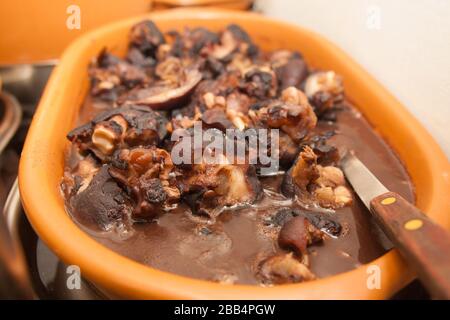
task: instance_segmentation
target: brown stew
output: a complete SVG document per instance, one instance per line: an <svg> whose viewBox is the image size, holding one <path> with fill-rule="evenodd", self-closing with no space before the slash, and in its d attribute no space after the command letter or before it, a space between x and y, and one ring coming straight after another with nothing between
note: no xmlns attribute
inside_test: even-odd
<svg viewBox="0 0 450 320"><path fill-rule="evenodd" d="M369 214L347 183L339 166L340 156L347 150L353 150L387 187L398 192L410 201L414 201L414 189L406 171L391 149L346 98L341 77L332 71L316 70L307 65L300 52L285 51L263 52L252 41L248 34L237 25L230 25L218 34L203 28L187 29L181 33L174 31L163 34L152 21L144 21L131 28L129 48L126 57L120 59L104 49L88 68L92 86L80 113L79 126L66 135L72 144L67 156L65 172L61 186L69 212L78 225L98 241L116 252L153 267L182 275L225 283L240 283L266 285L307 281L349 270L378 257L385 251L383 236L373 224ZM278 140L265 149L267 156L280 164L271 171L250 139L234 139L229 132L243 132L265 132L267 141ZM220 141L213 149L206 141L194 142L197 133L211 134ZM230 142L240 152L229 157L224 146ZM255 135L256 147L263 145L263 136Z"/></svg>

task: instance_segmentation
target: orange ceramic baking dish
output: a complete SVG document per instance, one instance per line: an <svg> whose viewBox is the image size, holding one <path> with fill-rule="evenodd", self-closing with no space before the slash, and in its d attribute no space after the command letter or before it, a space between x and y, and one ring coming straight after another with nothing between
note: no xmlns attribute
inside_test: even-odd
<svg viewBox="0 0 450 320"><path fill-rule="evenodd" d="M39 235L59 257L69 264L74 264L80 267L82 275L111 296L126 298L221 299L380 299L389 297L413 279L414 275L395 249L372 262L381 268L381 288L369 290L367 286L368 266L363 266L351 271L310 282L277 286L268 288L244 285L226 285L184 277L148 267L117 254L98 243L77 227L66 212L59 187L63 171L65 151L68 145L65 135L75 124L80 106L87 92L89 82L87 72L88 62L106 46L117 54L125 54L129 29L133 24L145 18L153 19L162 30L201 26L217 30L231 23L237 23L247 30L256 42L265 50L283 48L300 50L311 65L326 69L333 69L344 77L346 91L349 97L395 150L404 162L416 187L418 207L443 226L450 228L449 216L450 210L449 163L443 152L415 118L411 116L399 102L365 71L342 51L321 37L307 30L252 13L210 10L183 9L150 14L111 24L84 35L73 43L64 53L58 66L52 74L33 120L22 154L19 176L21 196L28 218Z"/></svg>

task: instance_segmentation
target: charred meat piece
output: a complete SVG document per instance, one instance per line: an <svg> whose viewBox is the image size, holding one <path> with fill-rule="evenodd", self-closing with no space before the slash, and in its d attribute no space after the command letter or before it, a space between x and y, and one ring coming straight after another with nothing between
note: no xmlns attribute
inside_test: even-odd
<svg viewBox="0 0 450 320"><path fill-rule="evenodd" d="M332 166L322 166L317 164L317 156L311 148L306 146L300 154L292 167L285 175L281 188L284 195L291 197L295 195L306 204L316 203L324 207L334 208L338 208L349 205L352 201L352 195L345 185L345 179L343 173L339 168Z"/></svg>
<svg viewBox="0 0 450 320"><path fill-rule="evenodd" d="M284 208L280 210L271 218L271 224L275 225L276 226L282 226L287 222L294 217L301 215L300 211L296 209L286 208Z"/></svg>
<svg viewBox="0 0 450 320"><path fill-rule="evenodd" d="M207 57L213 46L219 43L220 40L219 35L202 27L197 27L199 28L187 29L180 33L174 30L170 31L166 34L166 44L159 46L158 57L160 61L163 57L171 56L186 59L195 59Z"/></svg>
<svg viewBox="0 0 450 320"><path fill-rule="evenodd" d="M254 167L247 165L202 165L194 165L194 174L190 177L182 182L184 189L183 197L190 206L194 214L213 218L220 213L222 208L232 206L250 204L256 201L260 195L261 187Z"/></svg>
<svg viewBox="0 0 450 320"><path fill-rule="evenodd" d="M333 131L328 131L323 134L319 135L312 136L306 144L310 146L318 157L317 162L322 165L336 165L339 161L340 157L338 149L334 146L327 143L329 138L331 138L336 133Z"/></svg>
<svg viewBox="0 0 450 320"><path fill-rule="evenodd" d="M215 108L206 110L202 115L202 121L205 127L208 128L216 128L220 130L225 132L225 130L233 127L233 125L229 119L228 118L224 109L223 108L219 108Z"/></svg>
<svg viewBox="0 0 450 320"><path fill-rule="evenodd" d="M178 167L181 171L178 179L179 187L185 200L190 206L194 214L212 217L219 213L223 207L250 204L257 200L261 193L261 188L260 183L256 175L256 168L248 163L248 154L245 158L227 159L226 152L227 136L219 130L211 129L203 133L211 136L211 141L215 141L217 137L223 137L223 144L210 146L209 141L204 141L201 150L195 150L192 144L191 133L187 132L185 136L181 136L179 141L173 146L172 153L176 155L180 155L185 152L191 152L189 159L186 159L187 163L179 164ZM241 149L246 153L247 151L244 144Z"/></svg>
<svg viewBox="0 0 450 320"><path fill-rule="evenodd" d="M162 81L166 83L178 85L180 83L180 79L184 76L184 68L183 63L180 59L175 57L169 56L159 63L158 64L155 69L155 75Z"/></svg>
<svg viewBox="0 0 450 320"><path fill-rule="evenodd" d="M227 119L226 123L227 129L229 125L228 121L235 127L242 130L250 126L251 121L248 115L248 109L253 100L248 96L236 90L239 84L239 73L231 72L223 75L214 80L202 81L196 89L188 106L178 110L174 110L172 113L175 117L177 121L187 117L194 121L202 118L207 125L209 116L218 116L222 117L222 112L224 112ZM223 119L222 124L225 125L225 119ZM213 112L208 112L212 109L216 110ZM181 112L182 116L178 116ZM185 128L185 126L180 126Z"/></svg>
<svg viewBox="0 0 450 320"><path fill-rule="evenodd" d="M257 273L263 284L277 284L296 283L313 280L316 278L306 265L303 264L294 257L292 253L281 254L270 257L260 263L258 272Z"/></svg>
<svg viewBox="0 0 450 320"><path fill-rule="evenodd" d="M122 222L126 223L131 213L132 209L128 195L124 191L117 183L109 173L109 167L105 164L94 176L85 189L80 191L70 199L70 204L73 209L73 213L79 221L88 226L97 227L103 230L109 230L116 222Z"/></svg>
<svg viewBox="0 0 450 320"><path fill-rule="evenodd" d="M179 201L180 193L176 185L174 174L174 167L170 155L167 151L153 147L145 148L123 149L116 153L115 158L109 171L111 175L130 195L133 205L132 217L135 219L151 220L161 214L173 204Z"/></svg>
<svg viewBox="0 0 450 320"><path fill-rule="evenodd" d="M259 67L253 67L246 71L244 75L239 88L250 96L260 99L269 98L274 98L277 92L277 79L275 74L270 68L265 66Z"/></svg>
<svg viewBox="0 0 450 320"><path fill-rule="evenodd" d="M336 237L340 235L342 228L342 227L338 222L333 220L322 213L308 213L307 216L308 220L318 229L328 234L329 235Z"/></svg>
<svg viewBox="0 0 450 320"><path fill-rule="evenodd" d="M291 174L293 181L297 187L303 191L307 191L308 186L319 177L319 173L317 167L317 157L311 148L305 147L303 151L300 153L298 158L291 170Z"/></svg>
<svg viewBox="0 0 450 320"><path fill-rule="evenodd" d="M157 177L163 180L168 180L174 167L170 154L165 150L152 146L147 148L139 147L131 149L122 149L116 153L112 164L114 169L122 170L125 175L127 180L133 180L143 175L150 177Z"/></svg>
<svg viewBox="0 0 450 320"><path fill-rule="evenodd" d="M205 28L200 27L195 29L191 30L185 40L185 45L188 45L190 56L194 56L200 53L202 53L202 49L208 49L212 46L218 44L220 40L219 36L215 33L210 31Z"/></svg>
<svg viewBox="0 0 450 320"><path fill-rule="evenodd" d="M143 178L139 180L138 186L133 188L133 199L135 203L132 215L133 218L137 220L150 220L164 213L164 208L166 204L167 194L161 182L158 178L147 178L143 177Z"/></svg>
<svg viewBox="0 0 450 320"><path fill-rule="evenodd" d="M157 145L163 139L166 134L166 125L167 121L164 116L148 108L136 106L128 106L120 108L112 109L102 113L95 118L89 123L76 128L69 133L67 137L71 142L78 146L81 152L87 151L91 151L99 158L103 160L112 155L115 150L125 147Z"/></svg>
<svg viewBox="0 0 450 320"><path fill-rule="evenodd" d="M251 100L248 96L237 92L233 92L226 97L226 112L228 117L233 124L236 128L242 131L249 127L251 123L251 119L248 115L249 105L250 107Z"/></svg>
<svg viewBox="0 0 450 320"><path fill-rule="evenodd" d="M287 169L291 167L293 163L296 159L301 149L301 147L290 138L290 136L283 132L279 132L279 149L278 154L279 162L281 167Z"/></svg>
<svg viewBox="0 0 450 320"><path fill-rule="evenodd" d="M230 32L233 36L233 38L239 42L240 48L239 46L239 51L248 55L249 56L254 56L258 54L258 48L252 41L248 33L239 26L235 24L232 24L227 27L226 31Z"/></svg>
<svg viewBox="0 0 450 320"><path fill-rule="evenodd" d="M142 108L130 107L134 112L124 112L124 117L127 121L130 127L126 132L124 139L125 144L129 147L140 146L147 146L156 145L160 143L167 133L166 128L167 120L164 116L157 112L153 112L150 110L146 110ZM126 107L123 109L127 110Z"/></svg>
<svg viewBox="0 0 450 320"><path fill-rule="evenodd" d="M212 102L210 98L217 98L224 99L229 95L236 92L236 89L238 86L241 78L239 73L235 71L231 71L220 75L217 79L202 81L196 89L192 99L202 108L210 108L215 106L215 104L220 104L221 106L225 106L225 103L212 100Z"/></svg>
<svg viewBox="0 0 450 320"><path fill-rule="evenodd" d="M130 46L136 48L147 57L154 57L156 51L159 46L165 43L165 40L163 35L156 25L150 20L145 20L133 26L130 33Z"/></svg>
<svg viewBox="0 0 450 320"><path fill-rule="evenodd" d="M249 36L244 30L235 24L230 24L226 29L221 35L220 39L220 43L214 46L212 50L211 54L214 58L222 60L230 59L231 54L238 52L250 57L255 57L258 53L258 48L254 45Z"/></svg>
<svg viewBox="0 0 450 320"><path fill-rule="evenodd" d="M317 118L307 100L306 96L299 90L293 87L283 90L281 100L275 100L270 102L268 106L263 107L256 111L257 120L271 128L278 128L285 132L295 142L299 142L316 126Z"/></svg>
<svg viewBox="0 0 450 320"><path fill-rule="evenodd" d="M202 73L203 79L215 79L219 76L225 72L225 64L218 60L213 57L209 56L201 60L200 66L199 68Z"/></svg>
<svg viewBox="0 0 450 320"><path fill-rule="evenodd" d="M155 67L154 74L156 79L150 84L145 85L125 93L119 99L119 104L128 104L145 105L154 109L168 109L176 107L182 107L188 100L191 94L202 78L202 74L199 70L199 64L183 54L184 45L177 49L178 53L175 55L173 46L177 45L180 35L177 33L171 33L175 38L175 42L171 44L166 44L163 36L152 22L145 21L134 27L131 33L131 44L132 48L136 47L140 48L145 47L145 52L151 51L151 56L155 56L158 62ZM133 55L137 58L137 53Z"/></svg>
<svg viewBox="0 0 450 320"><path fill-rule="evenodd" d="M133 65L137 67L142 68L145 70L148 70L156 64L156 60L155 59L151 57L147 57L138 49L134 47L130 47L128 51L126 58L127 61Z"/></svg>
<svg viewBox="0 0 450 320"><path fill-rule="evenodd" d="M104 48L100 53L95 61L89 66L89 74L91 82L91 95L102 98L109 97L114 100L124 91L146 83L150 80L142 69L108 53Z"/></svg>
<svg viewBox="0 0 450 320"><path fill-rule="evenodd" d="M305 86L305 93L313 106L316 114L320 116L344 100L344 90L342 80L342 78L333 71L328 71L326 72L316 72L312 74L306 79Z"/></svg>
<svg viewBox="0 0 450 320"><path fill-rule="evenodd" d="M280 50L275 52L271 55L270 60L272 67L277 77L280 88L282 90L292 86L298 88L299 88L308 75L308 69L306 63L302 57L299 53L285 50Z"/></svg>

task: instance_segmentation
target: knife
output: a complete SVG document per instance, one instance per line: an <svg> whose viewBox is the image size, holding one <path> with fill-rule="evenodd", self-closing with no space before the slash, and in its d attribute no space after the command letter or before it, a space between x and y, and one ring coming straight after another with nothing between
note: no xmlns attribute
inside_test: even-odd
<svg viewBox="0 0 450 320"><path fill-rule="evenodd" d="M450 233L434 222L418 209L398 194L387 189L353 153L347 152L341 162L343 172L359 197L375 218L377 223L396 247L409 266L413 268L418 277L434 299L450 299Z"/></svg>

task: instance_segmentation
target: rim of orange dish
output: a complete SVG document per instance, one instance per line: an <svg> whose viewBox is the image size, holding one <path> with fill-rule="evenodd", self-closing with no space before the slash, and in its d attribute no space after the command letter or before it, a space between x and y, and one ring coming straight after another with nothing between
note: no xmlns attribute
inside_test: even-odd
<svg viewBox="0 0 450 320"><path fill-rule="evenodd" d="M420 201L420 192L425 193L418 187L419 207L440 224L450 227L447 214L450 208L448 197L449 189L449 162L437 144L413 116L409 114L403 106L365 71L338 48L314 33L292 25L251 13L221 10L189 9L178 9L165 12L153 13L114 23L90 32L77 39L65 52L49 81L34 117L23 149L19 171L19 181L21 197L25 211L33 227L46 244L66 263L78 265L82 275L111 296L128 298L217 299L375 299L388 298L413 279L414 274L405 264L396 250L392 250L370 263L379 267L382 273L380 289L369 289L367 285L368 271L367 264L350 271L305 283L262 287L247 285L227 285L181 276L149 267L122 256L98 243L76 225L65 211L63 199L55 179L62 171L64 160L62 139L73 124L79 109L68 105L67 94L77 95L70 91L73 84L82 78L71 76L79 71L74 63L93 42L115 31L128 30L131 25L145 18L154 19L156 23L165 19L200 19L205 21L222 19L241 21L250 19L265 27L294 28L303 32L327 50L332 50L336 59L341 59L343 67L351 69L381 100L383 104L380 108L390 108L390 115L401 119L400 128L408 134L424 161L420 168L407 166L408 170L424 170L415 183L427 175L427 193ZM84 95L79 94L76 99L81 104ZM83 79L87 88L87 71ZM405 158L405 152L400 152L400 157Z"/></svg>

